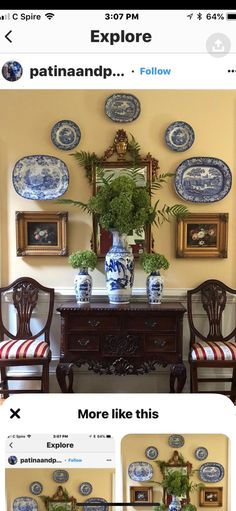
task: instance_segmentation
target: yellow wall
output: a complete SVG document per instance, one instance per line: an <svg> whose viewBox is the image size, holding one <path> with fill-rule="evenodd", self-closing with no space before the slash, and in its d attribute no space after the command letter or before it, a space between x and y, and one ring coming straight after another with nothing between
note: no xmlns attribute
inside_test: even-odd
<svg viewBox="0 0 236 511"><path fill-rule="evenodd" d="M2 244L1 255L2 259L1 272L3 285L22 275L33 276L44 284L55 287L72 286L75 272L68 264L67 258L52 256L16 257L15 236L15 211L53 211L69 209L69 251L90 248L91 217L76 208L59 205L52 201L35 201L24 199L15 192L12 183L12 171L16 161L26 155L39 154L53 155L65 161L69 168L70 178L69 188L64 197L87 201L91 191L83 169L79 167L69 152L57 149L51 142L50 133L52 126L61 119L71 119L80 126L82 137L77 150L95 151L99 156L112 143L117 129L123 128L129 133L133 134L141 146L143 156L149 152L160 161L160 172L173 172L184 159L195 156L213 156L224 160L229 166L234 177L236 152L235 115L236 91L130 91L139 98L141 105L141 113L137 120L131 123L124 124L112 122L104 113L104 101L113 91L100 90L92 91L20 91L0 91L1 114L0 119L0 143L1 211L2 223L1 228ZM219 278L235 288L236 280L234 265L236 247L234 241L234 215L235 181L232 190L222 201L206 205L184 202L191 212L229 212L229 243L227 259L175 259L175 223L163 225L159 230L154 227L155 249L170 258L171 265L169 270L165 272L165 287L178 288L193 287L207 278ZM168 125L175 120L184 120L194 128L196 138L194 144L188 151L177 153L170 150L164 142L164 134ZM158 194L162 201L171 204L181 201L174 191L173 183L169 182ZM94 286L105 287L102 261L98 269L94 271ZM146 275L138 268L135 275L135 286L144 287Z"/></svg>
<svg viewBox="0 0 236 511"><path fill-rule="evenodd" d="M67 469L69 476L68 481L61 486L68 491L69 496L73 496L79 502L83 502L88 498L103 498L108 501L111 501L113 497L113 485L114 469L87 469L82 469ZM21 469L6 469L7 506L7 511L12 511L12 503L16 497L25 496L33 498L38 502L38 511L45 511L45 507L39 496L32 495L28 488L33 481L39 481L43 486L42 495L51 496L56 493L59 483L55 483L53 480L53 469L41 469L43 468ZM93 487L92 493L87 497L85 497L79 493L79 485L86 480L91 483Z"/></svg>
<svg viewBox="0 0 236 511"><path fill-rule="evenodd" d="M204 483L205 487L210 486L223 487L223 506L217 509L227 510L228 466L228 439L224 435L208 434L204 435L200 434L184 434L185 445L177 450L182 454L185 460L191 462L193 471L199 469L202 463L209 462L214 462L221 463L226 471L224 477L219 483ZM158 435L152 434L138 434L134 435L127 435L122 441L122 459L124 490L124 499L130 502L129 489L130 486L150 486L145 482L142 483L136 482L129 478L128 471L129 464L135 461L145 461L151 464L154 471L153 480L158 481L162 480L161 472L155 461L151 461L145 457L145 449L149 446L155 446L159 452L158 459L168 462L173 454L174 449L168 445L169 434L162 434ZM202 462L197 460L194 455L195 449L200 446L207 447L208 453L208 457ZM154 487L153 502L161 502L162 498L162 488L158 485L149 484ZM199 499L198 490L190 494L190 499L192 504L199 505ZM190 477L193 482L199 483L201 482L197 474ZM202 511L209 508L201 507ZM141 506L141 510L145 509Z"/></svg>

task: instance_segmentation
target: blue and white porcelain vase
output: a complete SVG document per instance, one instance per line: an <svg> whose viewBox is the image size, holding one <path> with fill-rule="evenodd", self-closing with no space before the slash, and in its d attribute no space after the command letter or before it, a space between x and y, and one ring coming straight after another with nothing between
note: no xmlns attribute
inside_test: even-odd
<svg viewBox="0 0 236 511"><path fill-rule="evenodd" d="M108 295L110 303L119 304L130 302L134 277L134 257L131 251L127 246L126 239L126 235L121 235L116 231L112 231L113 237L113 244L111 248L107 253L105 259L106 285L107 285Z"/></svg>
<svg viewBox="0 0 236 511"><path fill-rule="evenodd" d="M164 280L162 276L160 275L159 271L155 272L152 272L147 278L146 282L146 286L148 301L151 304L157 304L157 305L161 303L161 301L163 293L163 286Z"/></svg>
<svg viewBox="0 0 236 511"><path fill-rule="evenodd" d="M181 510L181 506L180 501L178 497L173 495L172 498L172 500L170 504L169 505L169 511L179 511Z"/></svg>
<svg viewBox="0 0 236 511"><path fill-rule="evenodd" d="M89 303L91 298L92 286L92 279L91 275L88 274L88 268L80 268L79 272L75 277L74 282L76 299L77 303Z"/></svg>

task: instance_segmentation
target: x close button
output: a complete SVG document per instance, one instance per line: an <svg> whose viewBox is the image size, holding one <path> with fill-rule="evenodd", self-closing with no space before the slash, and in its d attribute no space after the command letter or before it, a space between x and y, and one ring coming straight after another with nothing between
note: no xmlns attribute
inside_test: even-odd
<svg viewBox="0 0 236 511"><path fill-rule="evenodd" d="M13 419L14 417L20 419L20 414L19 416L20 408L16 409L18 410L15 410L11 408L10 407L10 411L12 414L10 415L10 419Z"/></svg>

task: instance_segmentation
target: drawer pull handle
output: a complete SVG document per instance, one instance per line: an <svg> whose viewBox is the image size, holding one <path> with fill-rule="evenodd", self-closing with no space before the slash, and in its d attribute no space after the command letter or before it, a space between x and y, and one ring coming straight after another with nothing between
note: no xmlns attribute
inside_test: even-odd
<svg viewBox="0 0 236 511"><path fill-rule="evenodd" d="M96 328L97 327L100 325L100 321L94 320L89 320L88 323L89 325Z"/></svg>
<svg viewBox="0 0 236 511"><path fill-rule="evenodd" d="M145 326L147 326L149 328L154 328L157 324L158 323L154 320L150 319L145 321Z"/></svg>
<svg viewBox="0 0 236 511"><path fill-rule="evenodd" d="M87 346L90 342L90 340L88 339L78 339L77 341L79 345L84 347Z"/></svg>
<svg viewBox="0 0 236 511"><path fill-rule="evenodd" d="M155 339L153 342L153 343L156 347L163 348L167 343L167 341L162 339Z"/></svg>

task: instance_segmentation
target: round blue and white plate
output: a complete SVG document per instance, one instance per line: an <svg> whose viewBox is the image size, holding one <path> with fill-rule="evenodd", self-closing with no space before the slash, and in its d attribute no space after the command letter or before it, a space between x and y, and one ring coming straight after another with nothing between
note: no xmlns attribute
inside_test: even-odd
<svg viewBox="0 0 236 511"><path fill-rule="evenodd" d="M83 495L85 496L90 495L93 489L92 484L88 482L82 482L79 487L79 492Z"/></svg>
<svg viewBox="0 0 236 511"><path fill-rule="evenodd" d="M194 141L195 137L194 131L192 127L187 123L183 121L177 121L169 125L165 133L165 140L168 147L174 151L180 152L185 151L191 147Z"/></svg>
<svg viewBox="0 0 236 511"><path fill-rule="evenodd" d="M31 493L35 495L40 495L41 492L42 494L43 486L40 482L36 481L35 481L30 484L30 488L29 488Z"/></svg>
<svg viewBox="0 0 236 511"><path fill-rule="evenodd" d="M58 148L64 150L71 150L75 148L79 143L81 138L81 134L79 126L74 122L70 120L61 120L54 125L51 131L51 139L54 145Z"/></svg>
<svg viewBox="0 0 236 511"><path fill-rule="evenodd" d="M145 456L149 459L151 460L155 460L158 456L159 453L157 448L154 446L148 446L145 451Z"/></svg>
<svg viewBox="0 0 236 511"><path fill-rule="evenodd" d="M195 457L196 459L201 461L206 459L208 455L208 450L204 447L198 447L195 451Z"/></svg>
<svg viewBox="0 0 236 511"><path fill-rule="evenodd" d="M147 462L138 461L130 464L128 468L128 473L131 480L141 482L150 480L153 476L153 469L152 465Z"/></svg>

